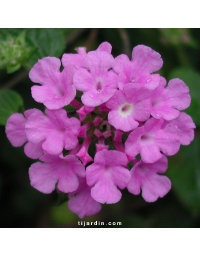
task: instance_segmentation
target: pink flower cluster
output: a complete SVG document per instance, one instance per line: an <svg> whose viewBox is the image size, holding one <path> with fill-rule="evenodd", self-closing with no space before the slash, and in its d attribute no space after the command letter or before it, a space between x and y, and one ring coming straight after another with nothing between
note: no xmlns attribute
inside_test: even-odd
<svg viewBox="0 0 200 256"><path fill-rule="evenodd" d="M171 182L164 174L167 169L168 163L167 156L171 156L177 153L181 145L188 145L194 138L194 132L195 124L190 116L181 111L189 107L191 99L189 93L189 89L183 81L177 78L170 80L167 85L165 78L154 73L162 67L163 61L159 53L144 45L139 45L133 48L131 61L126 55L122 54L114 58L111 53L112 46L107 42L103 42L95 51L86 52L85 48L79 47L76 54L64 54L61 61L54 57L46 57L38 61L31 70L29 75L31 80L36 84L31 88L32 96L38 103L43 103L46 108L44 113L37 109L31 109L24 112L24 114L16 113L9 118L6 125L6 134L13 146L18 147L24 145L24 151L27 156L38 161L32 164L29 170L30 184L36 189L44 193L51 193L55 188L59 192L68 193L69 197L68 205L70 210L75 213L81 218L98 213L101 209L101 203L113 204L118 202L122 196L121 190L127 188L130 193L137 195L141 192L145 201L153 202L167 194L171 187Z"/></svg>

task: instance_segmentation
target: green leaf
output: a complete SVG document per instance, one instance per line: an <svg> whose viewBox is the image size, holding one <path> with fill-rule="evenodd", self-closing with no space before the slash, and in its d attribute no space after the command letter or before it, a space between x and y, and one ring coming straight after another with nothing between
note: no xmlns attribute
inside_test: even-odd
<svg viewBox="0 0 200 256"><path fill-rule="evenodd" d="M60 57L64 51L64 50L66 46L66 42L65 35L66 31L62 29L50 28L35 28L30 29L27 29L26 39L30 46L36 48L36 51L29 61L26 63L26 67L30 68L40 59L44 57L49 56Z"/></svg>
<svg viewBox="0 0 200 256"><path fill-rule="evenodd" d="M1 58L0 68L7 68L8 63L7 66L3 65L5 61L11 64L8 70L9 72L13 72L19 68L20 68L22 64L28 69L29 69L40 59L47 56L61 57L66 47L67 39L75 29L43 28L38 28L16 29L5 29L1 28L0 31L1 38L0 45L0 60Z"/></svg>
<svg viewBox="0 0 200 256"><path fill-rule="evenodd" d="M178 197L183 204L195 215L200 214L200 137L196 136L195 140L187 147L182 146L180 152L175 156L169 158L169 168L167 172L167 177L168 175L172 182L172 187Z"/></svg>
<svg viewBox="0 0 200 256"><path fill-rule="evenodd" d="M196 40L192 37L190 33L190 29L188 28L161 28L163 29L159 29L162 37L162 40L164 43L180 47L180 44L184 44L189 46L192 47L196 47L197 45L197 44Z"/></svg>
<svg viewBox="0 0 200 256"><path fill-rule="evenodd" d="M56 206L59 206L64 203L68 201L69 199L68 194L60 192L59 194L58 192L58 198L56 204Z"/></svg>
<svg viewBox="0 0 200 256"><path fill-rule="evenodd" d="M35 50L33 47L29 47L26 42L25 40L25 36L26 32L25 31L21 31L17 36L14 36L13 33L9 35L9 29L8 32L5 38L6 39L0 40L0 68L3 69L7 69L7 73L11 73L16 71L28 60Z"/></svg>
<svg viewBox="0 0 200 256"><path fill-rule="evenodd" d="M5 125L7 120L11 114L12 114L18 111L20 107L24 106L23 105L23 101L21 97L17 92L10 90L0 90L0 123L1 125Z"/></svg>
<svg viewBox="0 0 200 256"><path fill-rule="evenodd" d="M1 41L2 40L7 40L5 39L9 36L13 37L17 37L21 32L25 30L26 29L20 28L0 28Z"/></svg>
<svg viewBox="0 0 200 256"><path fill-rule="evenodd" d="M68 112L75 112L76 110L73 106L69 105L65 106L64 109Z"/></svg>
<svg viewBox="0 0 200 256"><path fill-rule="evenodd" d="M77 220L79 220L78 216L77 216L72 212L68 209L67 204L63 204L57 207L52 208L51 213L51 218L54 225L74 225L76 228L77 224Z"/></svg>
<svg viewBox="0 0 200 256"><path fill-rule="evenodd" d="M189 108L184 112L186 112L190 115L191 115L194 121L197 125L200 125L200 110L199 112L200 106L200 74L197 72L191 69L187 68L179 68L174 70L172 70L174 71L170 74L169 79L175 78L179 78L181 79L186 83L190 90L191 100L191 104Z"/></svg>

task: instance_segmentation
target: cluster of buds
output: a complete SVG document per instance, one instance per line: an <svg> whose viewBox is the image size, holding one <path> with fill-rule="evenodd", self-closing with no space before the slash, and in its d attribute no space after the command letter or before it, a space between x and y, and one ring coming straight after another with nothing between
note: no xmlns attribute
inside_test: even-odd
<svg viewBox="0 0 200 256"><path fill-rule="evenodd" d="M29 76L36 85L31 87L32 96L36 102L43 103L46 108L44 113L37 109L29 109L24 112L11 115L6 124L6 134L12 145L16 147L24 145L24 152L30 158L39 160L30 166L29 171L30 183L36 189L44 193L50 193L56 189L58 193L67 193L69 197L68 205L69 209L81 218L98 213L101 209L101 204L113 204L119 202L122 196L121 190L127 188L130 193L137 195L141 192L145 201L153 202L167 194L171 188L171 180L162 174L166 172L168 165L167 156L171 156L177 153L181 145L188 145L194 138L194 132L195 124L190 116L181 111L189 107L191 99L189 89L183 81L177 78L171 80L167 83L164 77L154 73L162 67L163 61L159 53L144 45L139 45L133 48L131 61L126 55L122 54L114 58L111 53L112 46L107 42L103 42L95 51L86 52L84 47L78 48L76 54L64 54L61 61L55 57L46 57L38 61L30 71Z"/></svg>

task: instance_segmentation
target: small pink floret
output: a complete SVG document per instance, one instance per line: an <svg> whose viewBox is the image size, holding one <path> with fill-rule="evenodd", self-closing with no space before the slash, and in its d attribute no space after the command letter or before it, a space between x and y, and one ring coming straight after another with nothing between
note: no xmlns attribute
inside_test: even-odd
<svg viewBox="0 0 200 256"><path fill-rule="evenodd" d="M164 173L167 169L167 158L163 156L157 162L150 164L145 163L141 161L134 166L131 170L131 178L127 186L128 191L133 194L136 195L140 194L141 189L142 191L142 197L148 202L152 202L156 201L159 197L163 197L164 196L168 193L171 188L171 182L166 176L158 175Z"/></svg>
<svg viewBox="0 0 200 256"><path fill-rule="evenodd" d="M71 197L70 198L68 202L68 206L71 211L75 213L80 217L78 218L82 218L86 216L90 216L98 213L101 209L102 208L100 203L94 200L91 196L91 189L86 183L85 179L81 178L79 178L80 183L79 186L78 190L74 193L75 195Z"/></svg>
<svg viewBox="0 0 200 256"><path fill-rule="evenodd" d="M6 133L7 137L12 145L15 147L19 147L23 145L27 140L26 134L25 131L25 126L26 118L22 115L24 114L17 113L13 113L8 119L5 128Z"/></svg>
<svg viewBox="0 0 200 256"><path fill-rule="evenodd" d="M157 71L162 67L163 63L162 59L159 53L153 50L149 47L143 45L139 45L134 47L132 53L132 60L130 61L127 56L123 54L118 56L115 60L115 64L113 68L115 72L119 75L119 88L122 89L128 84L130 83L135 86L139 86L144 87L151 90L155 89L159 84L160 80L160 74L151 74L156 71Z"/></svg>
<svg viewBox="0 0 200 256"><path fill-rule="evenodd" d="M63 149L70 150L76 147L78 143L78 136L80 129L80 122L77 118L71 117L73 118L68 118L65 109L54 110L50 110L46 109L46 116L40 110L38 113L34 113L30 115L26 123L25 128L28 140L33 143L38 143L43 141L42 146L43 150L49 153L49 154L58 155L62 152Z"/></svg>
<svg viewBox="0 0 200 256"><path fill-rule="evenodd" d="M94 163L90 165L86 168L86 176L87 184L92 187L91 191L91 195L97 202L111 204L118 202L121 198L121 193L117 187L121 189L125 188L127 184L130 179L130 172L126 167L128 160L125 154L121 152L114 150L108 150L104 149L104 150L97 152L94 159Z"/></svg>
<svg viewBox="0 0 200 256"><path fill-rule="evenodd" d="M74 84L76 89L83 92L82 98L81 99L84 105L91 107L99 106L105 102L113 95L117 88L117 75L111 70L109 71L112 67L114 60L113 56L109 53L105 51L100 51L96 50L98 51L93 51L88 53L84 60L84 68L81 68L76 71L74 77Z"/></svg>
<svg viewBox="0 0 200 256"><path fill-rule="evenodd" d="M189 107L191 100L191 98L189 94L189 89L183 81L177 78L169 81L168 86L166 87L165 88L163 83L155 89L152 95L152 108L151 115L155 118L161 119L162 118L166 120L172 120L178 117L180 113L180 110L183 110Z"/></svg>
<svg viewBox="0 0 200 256"><path fill-rule="evenodd" d="M160 159L163 154L169 156L173 155L177 153L180 147L180 143L176 135L171 133L166 129L162 129L163 127L164 120L155 119L151 117L144 125L131 132L125 144L125 151L129 156L134 157L140 154L143 162L148 163L153 163Z"/></svg>
<svg viewBox="0 0 200 256"><path fill-rule="evenodd" d="M54 156L46 154L39 159L43 162L37 162L31 165L29 169L29 174L31 185L36 189L44 193L50 193L57 187L61 191L65 193L74 192L78 188L79 184L78 177L85 177L85 171L84 167L80 161L76 156L69 155L64 157L62 156Z"/></svg>
<svg viewBox="0 0 200 256"><path fill-rule="evenodd" d="M139 121L145 121L149 118L151 110L151 102L150 98L149 91L143 88L139 89L134 89L131 85L127 85L122 92L121 90L116 91L114 95L107 101L106 105L110 110L108 116L108 122L115 127L115 128L123 131L126 132L130 131L134 129L139 126Z"/></svg>
<svg viewBox="0 0 200 256"><path fill-rule="evenodd" d="M73 77L75 69L72 65L66 66L61 73L60 70L61 63L59 59L54 57L45 57L37 62L30 71L29 76L33 82L41 84L41 86L35 85L31 87L32 96L34 100L40 103L43 103L47 108L52 109L58 109L63 107L67 105L75 98L76 92L75 88L73 84Z"/></svg>

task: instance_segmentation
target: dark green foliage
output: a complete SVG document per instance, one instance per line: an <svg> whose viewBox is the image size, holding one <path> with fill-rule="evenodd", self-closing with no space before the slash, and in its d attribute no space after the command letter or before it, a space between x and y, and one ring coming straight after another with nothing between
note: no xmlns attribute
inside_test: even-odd
<svg viewBox="0 0 200 256"><path fill-rule="evenodd" d="M21 98L20 94L12 90L4 89L6 90L0 90L0 123L1 125L5 125L7 120L11 114L12 114L19 111L19 108L22 107L23 103L23 99Z"/></svg>

